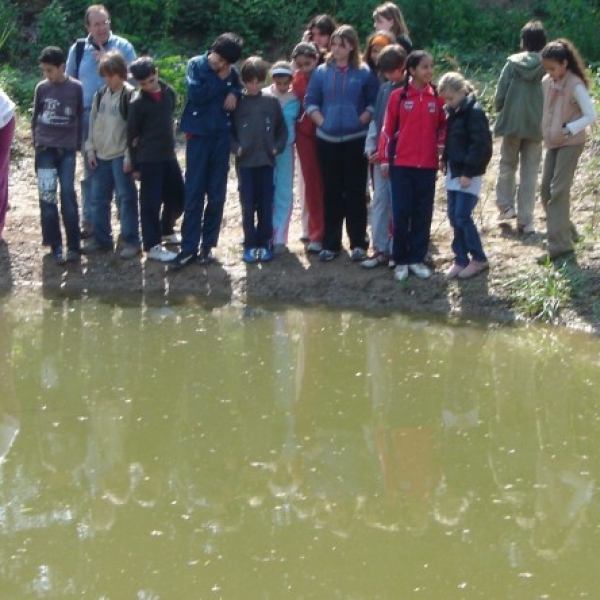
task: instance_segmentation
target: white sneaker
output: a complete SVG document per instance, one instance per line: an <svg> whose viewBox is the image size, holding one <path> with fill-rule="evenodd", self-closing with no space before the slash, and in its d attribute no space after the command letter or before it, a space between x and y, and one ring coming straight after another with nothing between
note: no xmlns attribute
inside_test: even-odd
<svg viewBox="0 0 600 600"><path fill-rule="evenodd" d="M411 272L415 274L418 278L425 279L429 278L431 275L431 271L425 264L421 263L415 263L408 266L408 267Z"/></svg>
<svg viewBox="0 0 600 600"><path fill-rule="evenodd" d="M146 257L149 259L161 261L166 262L170 261L176 258L177 254L164 248L162 245L158 244L153 247L146 253Z"/></svg>
<svg viewBox="0 0 600 600"><path fill-rule="evenodd" d="M403 281L407 279L409 274L408 265L397 265L394 270L394 279L397 281Z"/></svg>
<svg viewBox="0 0 600 600"><path fill-rule="evenodd" d="M181 237L180 235L176 233L172 233L172 234L162 236L162 240L165 244L170 245L176 245L181 244Z"/></svg>
<svg viewBox="0 0 600 600"><path fill-rule="evenodd" d="M517 214L513 207L508 206L506 207L499 207L498 221L505 221L516 218Z"/></svg>
<svg viewBox="0 0 600 600"><path fill-rule="evenodd" d="M535 227L533 223L529 223L531 224L523 225L519 224L518 226L518 230L521 234L526 235L530 235L535 233Z"/></svg>

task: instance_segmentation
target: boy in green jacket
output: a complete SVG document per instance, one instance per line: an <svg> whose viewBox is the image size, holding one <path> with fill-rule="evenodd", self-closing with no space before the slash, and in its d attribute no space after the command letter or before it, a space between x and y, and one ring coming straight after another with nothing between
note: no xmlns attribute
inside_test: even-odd
<svg viewBox="0 0 600 600"><path fill-rule="evenodd" d="M501 152L496 190L496 202L499 212L499 221L505 221L516 218L519 233L527 235L535 233L534 218L535 193L538 173L542 152L542 132L541 128L543 104L543 95L541 81L545 73L540 57L540 52L546 44L546 33L541 21L529 21L521 31L521 44L522 52L509 56L498 81L494 102L498 115L494 130L495 135L502 136ZM518 192L516 182L516 172L520 162Z"/></svg>

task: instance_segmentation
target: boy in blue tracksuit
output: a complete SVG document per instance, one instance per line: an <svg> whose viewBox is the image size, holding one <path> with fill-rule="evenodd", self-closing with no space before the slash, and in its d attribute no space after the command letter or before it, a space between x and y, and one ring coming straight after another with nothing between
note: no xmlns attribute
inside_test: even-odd
<svg viewBox="0 0 600 600"><path fill-rule="evenodd" d="M186 76L187 98L179 127L187 136L186 155L185 203L182 231L181 251L169 264L170 270L178 270L198 260L205 265L213 260L212 248L217 245L225 202L230 150L230 117L242 92L239 74L233 65L241 56L242 40L231 32L218 36L207 53L193 58L188 63Z"/></svg>

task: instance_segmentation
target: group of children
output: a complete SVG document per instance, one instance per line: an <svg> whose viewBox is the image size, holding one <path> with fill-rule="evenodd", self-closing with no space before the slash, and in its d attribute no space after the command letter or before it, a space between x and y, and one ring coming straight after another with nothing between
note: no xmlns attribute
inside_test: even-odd
<svg viewBox="0 0 600 600"><path fill-rule="evenodd" d="M432 275L427 263L437 170L444 172L455 260L445 273L448 278L469 278L488 269L488 261L472 215L493 150L489 122L469 83L459 72L447 73L433 86L433 57L423 50L414 50L402 14L396 5L388 1L373 13L375 28L362 58L357 34L350 25L337 26L331 17L322 14L312 20L288 61L277 61L270 69L261 57L249 57L237 71L243 43L234 33L217 37L207 53L190 59L186 74L187 96L179 128L186 136L186 172L183 176L176 157L173 118L176 101L173 88L161 80L151 57L141 57L128 66L118 51L103 54L98 67L106 85L96 92L85 149L92 176L93 237L81 248L77 200L74 189L75 157L81 143L82 99L80 83L65 75L63 51L55 47L45 48L39 59L45 79L36 88L32 123L40 197L43 243L50 246L56 262L76 261L80 255L112 250L111 207L113 189L120 223L121 258L132 259L144 248L147 258L165 261L173 271L195 262L211 263L219 239L231 153L235 158L244 233L243 259L246 263L265 262L286 251L293 203L294 147L303 209L303 237L308 251L328 263L342 251L342 232L345 224L352 259L366 268L392 265L395 279L403 282L411 273L424 280ZM516 217L520 232L533 233L533 211L542 137L547 147L540 192L548 223L548 261L573 253L574 230L569 218L569 191L585 138L585 127L596 119L581 58L569 40L548 43L541 23L529 22L521 32L522 52L510 57L500 77L495 100L498 115L495 132L503 137L496 199L502 221ZM58 213L58 186L67 246L63 248ZM165 248L164 241L182 243L178 254ZM182 214L181 240L172 227ZM367 197L369 174L372 184L372 200L368 212ZM370 211L372 254L366 226ZM518 189L515 176L520 159L521 167ZM129 75L137 82L137 91L127 82Z"/></svg>

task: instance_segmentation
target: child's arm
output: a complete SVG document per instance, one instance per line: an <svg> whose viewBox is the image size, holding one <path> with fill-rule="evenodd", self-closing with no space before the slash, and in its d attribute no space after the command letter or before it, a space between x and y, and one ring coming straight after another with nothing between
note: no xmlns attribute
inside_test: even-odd
<svg viewBox="0 0 600 600"><path fill-rule="evenodd" d="M127 147L129 152L131 163L131 170L134 172L138 171L136 146L142 130L142 118L141 111L139 107L139 102L135 101L130 103L129 108L127 122Z"/></svg>
<svg viewBox="0 0 600 600"><path fill-rule="evenodd" d="M495 110L498 112L502 110L504 103L512 78L512 67L510 62L507 62L502 70L497 84L494 101Z"/></svg>
<svg viewBox="0 0 600 600"><path fill-rule="evenodd" d="M445 148L445 144L447 129L446 125L447 121L446 111L444 110L445 103L444 99L438 96L437 100L438 104L438 136L437 140L438 150L438 160L440 160L444 154Z"/></svg>
<svg viewBox="0 0 600 600"><path fill-rule="evenodd" d="M596 122L597 118L595 107L589 93L583 84L578 84L574 90L574 96L576 101L582 112L582 117L564 125L567 131L566 135L575 135L590 125Z"/></svg>
<svg viewBox="0 0 600 600"><path fill-rule="evenodd" d="M398 99L403 90L397 89L390 94L386 108L382 130L379 137L378 148L378 154L382 176L387 178L389 173L390 151L391 144L395 142L396 127L399 125L399 103Z"/></svg>
<svg viewBox="0 0 600 600"><path fill-rule="evenodd" d="M462 175L470 180L477 174L478 167L481 165L482 158L486 153L489 136L489 122L482 108L475 107L470 109L470 111L467 116L467 149L465 155L463 164Z"/></svg>
<svg viewBox="0 0 600 600"><path fill-rule="evenodd" d="M288 130L279 101L273 98L275 108L274 123L275 154L281 154L285 150L288 137Z"/></svg>
<svg viewBox="0 0 600 600"><path fill-rule="evenodd" d="M313 120L317 127L320 127L324 121L324 117L321 111L323 94L323 82L324 72L319 66L310 79L306 94L304 101L306 114Z"/></svg>
<svg viewBox="0 0 600 600"><path fill-rule="evenodd" d="M377 144L378 140L377 127L375 120L372 120L369 125L367 136L365 142L365 154L371 164L377 162Z"/></svg>
<svg viewBox="0 0 600 600"><path fill-rule="evenodd" d="M97 163L95 151L94 135L94 128L97 115L97 109L99 90L94 95L90 115L88 133L84 148L89 166L93 169L97 168Z"/></svg>
<svg viewBox="0 0 600 600"><path fill-rule="evenodd" d="M364 86L363 91L365 103L365 109L360 116L360 121L365 125L371 122L374 113L376 101L379 89L379 82L375 74L369 70L367 79Z"/></svg>
<svg viewBox="0 0 600 600"><path fill-rule="evenodd" d="M77 86L78 91L77 94L77 145L77 151L80 151L83 138L84 118L83 93L83 88L79 83Z"/></svg>
<svg viewBox="0 0 600 600"><path fill-rule="evenodd" d="M187 100L193 104L200 107L205 105L218 98L223 92L223 84L224 80L219 77L209 73L203 72L199 69L198 60L191 59L188 63L186 74ZM232 85L231 93L236 94L240 85ZM232 74L237 76L237 72L232 69L228 77L239 79ZM238 95L242 93L240 90Z"/></svg>
<svg viewBox="0 0 600 600"><path fill-rule="evenodd" d="M230 150L232 154L236 157L240 155L241 147L238 137L237 132L237 110L239 110L239 106L234 112L231 120L230 141Z"/></svg>
<svg viewBox="0 0 600 600"><path fill-rule="evenodd" d="M31 122L31 126L32 142L35 148L35 132L38 118L40 110L39 95L39 85L35 87L33 106L33 110Z"/></svg>

